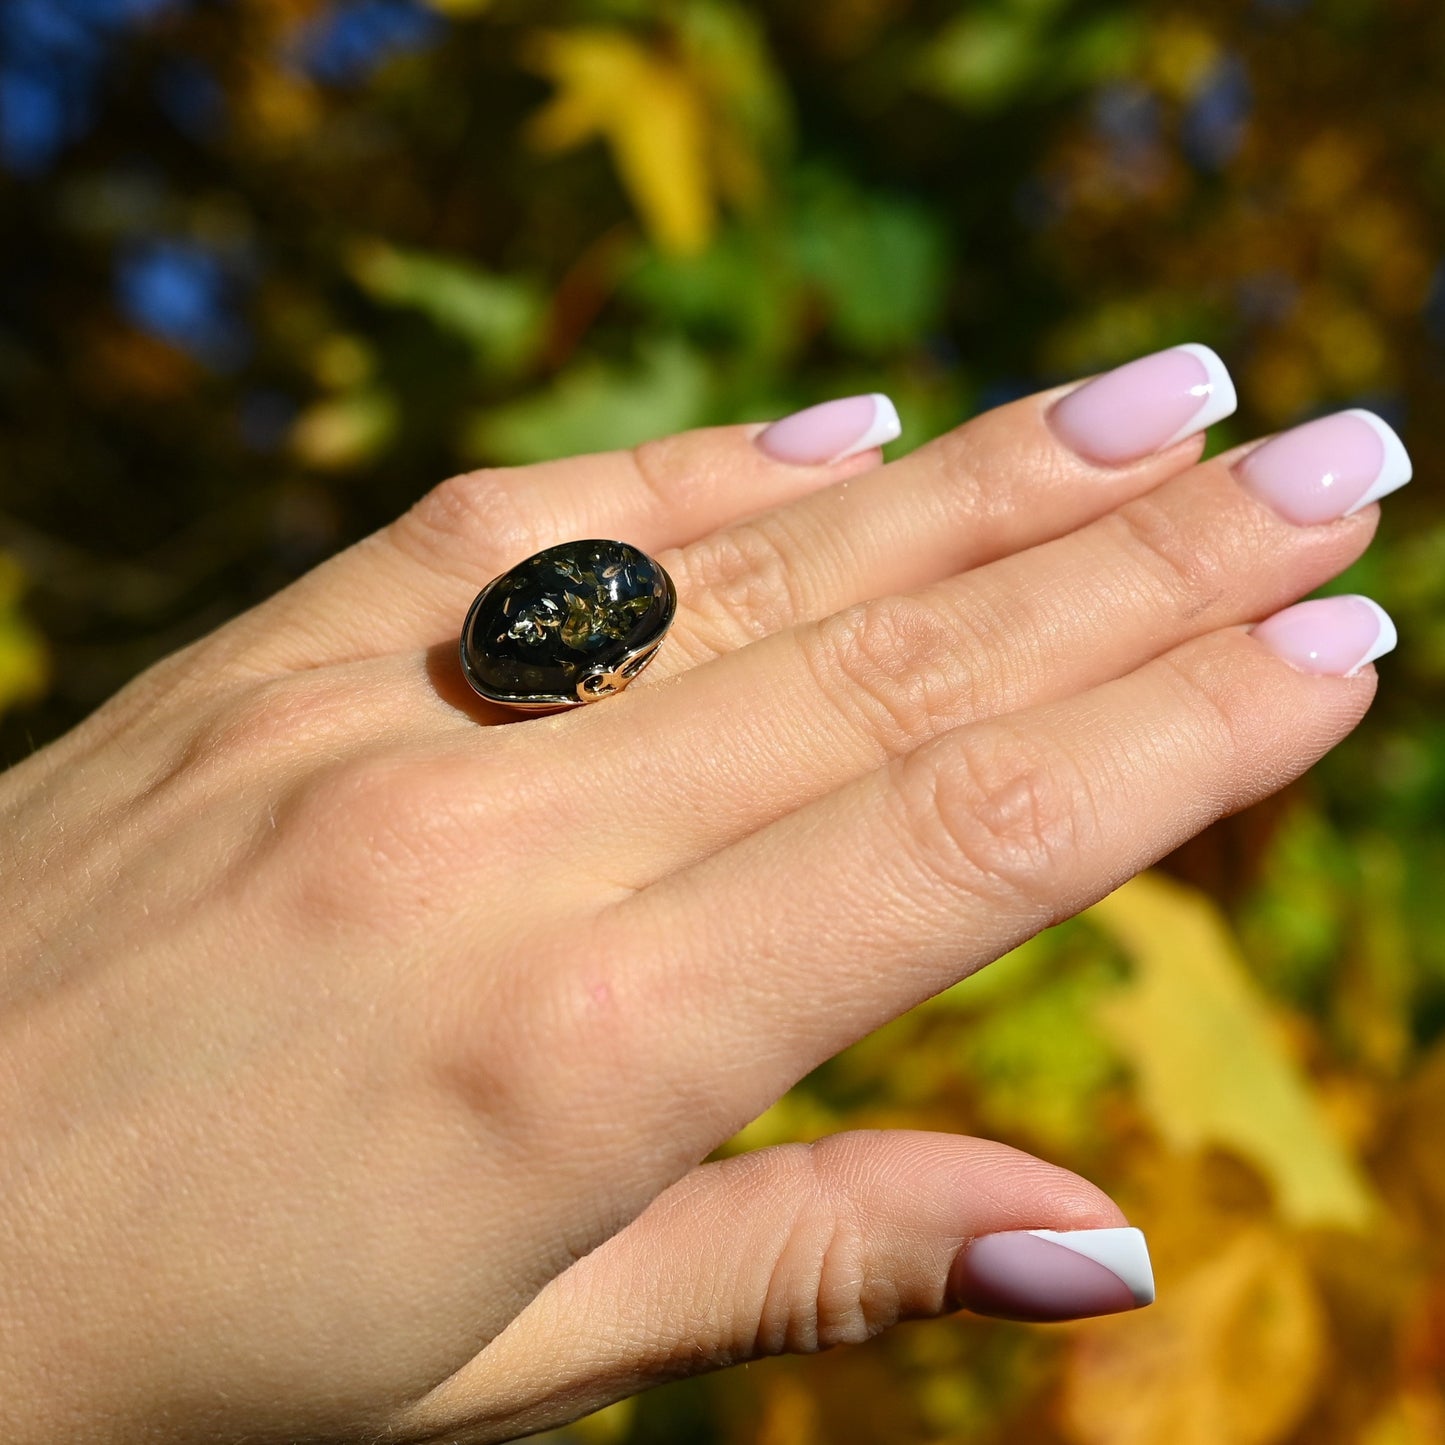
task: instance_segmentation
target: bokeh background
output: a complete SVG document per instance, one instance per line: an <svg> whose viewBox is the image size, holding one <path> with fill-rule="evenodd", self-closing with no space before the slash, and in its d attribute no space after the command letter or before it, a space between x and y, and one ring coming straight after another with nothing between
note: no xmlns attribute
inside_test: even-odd
<svg viewBox="0 0 1445 1445"><path fill-rule="evenodd" d="M1138 1316L1075 1327L1024 1327L966 1319L905 1326L871 1345L667 1387L558 1434L572 1441L1080 1445L1440 1445L1445 1435L1445 911L1445 507L1439 492L1445 335L1445 9L1435 0L976 0L2 0L0 51L0 759L14 761L66 728L146 664L258 599L458 470L622 444L696 423L763 419L850 391L890 391L914 445L995 402L1185 339L1212 343L1233 366L1244 404L1216 448L1343 405L1370 405L1397 424L1416 458L1417 484L1391 500L1373 553L1336 586L1380 598L1401 625L1376 708L1359 734L1286 794L1218 827L1109 900L900 1021L813 1075L730 1147L892 1124L991 1134L1070 1166L1111 1189L1153 1241L1161 1302Z"/></svg>

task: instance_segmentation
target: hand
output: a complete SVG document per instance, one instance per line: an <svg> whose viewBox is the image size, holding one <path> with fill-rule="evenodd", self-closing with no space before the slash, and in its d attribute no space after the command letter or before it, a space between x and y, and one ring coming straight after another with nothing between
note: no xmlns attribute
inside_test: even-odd
<svg viewBox="0 0 1445 1445"><path fill-rule="evenodd" d="M877 403L842 403L775 427L703 430L616 454L453 478L394 524L135 681L82 727L0 778L0 1411L7 1441L501 1440L571 1418L658 1380L782 1350L811 1350L965 1304L1034 1318L1121 1308L1135 1302L1114 1274L1010 1264L1019 1230L1119 1228L1121 1212L1086 1181L995 1143L937 1135L860 1133L704 1165L698 1162L829 1055L1114 887L1212 821L1284 785L1343 737L1370 705L1382 616L1364 602L1310 603L1251 633L1245 626L1317 587L1364 551L1378 509L1326 519L1400 479L1347 474L1328 500L1294 440L1199 465L1201 427L1228 389L1193 353L1172 351L1085 386L1012 403L883 468ZM471 697L454 661L461 616L483 582L541 546L579 536L621 537L658 555L680 588L679 618L651 669L623 696L563 714L515 720ZM1336 417L1333 447L1380 445L1378 426Z"/></svg>

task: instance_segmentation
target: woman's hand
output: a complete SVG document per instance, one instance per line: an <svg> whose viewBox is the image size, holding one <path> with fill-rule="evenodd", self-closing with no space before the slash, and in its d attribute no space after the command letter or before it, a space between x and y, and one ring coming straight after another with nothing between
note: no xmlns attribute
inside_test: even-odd
<svg viewBox="0 0 1445 1445"><path fill-rule="evenodd" d="M1229 406L1228 380L1207 352L1180 349L1086 385L1004 406L886 468L877 465L888 409L867 398L774 427L706 430L611 455L453 478L388 528L134 682L84 725L0 780L0 1409L7 1441L500 1440L573 1417L658 1380L782 1350L811 1350L965 1304L1033 1318L1127 1308L1144 1287L1018 1231L1122 1227L1119 1210L1087 1182L998 1144L933 1134L853 1134L701 1166L698 1162L822 1060L1046 926L1082 908L1210 822L1286 784L1353 728L1368 707L1385 623L1365 602L1312 603L1251 635L1247 625L1313 590L1361 555L1377 522L1374 506L1329 520L1403 480L1397 441L1356 414L1254 452L1199 464L1198 428ZM454 659L459 622L479 586L535 549L581 536L619 537L655 553L679 584L679 617L655 664L625 696L564 714L513 720L470 696Z"/></svg>

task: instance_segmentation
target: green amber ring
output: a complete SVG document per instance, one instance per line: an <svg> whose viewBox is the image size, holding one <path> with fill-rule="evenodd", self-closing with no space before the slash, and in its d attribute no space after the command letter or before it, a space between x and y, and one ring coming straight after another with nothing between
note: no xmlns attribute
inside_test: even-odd
<svg viewBox="0 0 1445 1445"><path fill-rule="evenodd" d="M622 691L652 660L675 616L676 590L666 570L639 549L618 541L593 539L565 543L538 552L491 581L478 595L467 613L460 639L461 666L470 685L483 698L512 708L537 711L581 706Z"/></svg>

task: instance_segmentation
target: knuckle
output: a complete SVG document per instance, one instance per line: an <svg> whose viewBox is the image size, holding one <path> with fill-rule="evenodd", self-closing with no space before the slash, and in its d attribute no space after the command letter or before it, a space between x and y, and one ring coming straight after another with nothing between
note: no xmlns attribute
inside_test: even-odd
<svg viewBox="0 0 1445 1445"><path fill-rule="evenodd" d="M997 439L990 436L992 413L984 413L958 425L933 439L917 456L929 463L939 485L934 489L941 500L958 509L959 519L980 518L996 505L997 488L983 484L985 474L990 470L986 461L997 449Z"/></svg>
<svg viewBox="0 0 1445 1445"><path fill-rule="evenodd" d="M441 567L470 577L475 574L479 549L499 565L506 560L517 561L535 552L540 546L536 498L523 498L515 469L486 468L447 479L429 492L387 528L386 535L398 549L431 568Z"/></svg>
<svg viewBox="0 0 1445 1445"><path fill-rule="evenodd" d="M718 652L781 630L805 615L805 603L790 555L791 550L777 523L766 518L724 530L680 552L679 563L698 629L719 640Z"/></svg>
<svg viewBox="0 0 1445 1445"><path fill-rule="evenodd" d="M1233 639L1220 639L1225 645L1197 645L1162 657L1159 661L1177 707L1172 709L1190 718L1190 731L1202 752L1211 756L1232 756L1249 748L1248 716L1259 691L1249 683L1240 650L1227 644Z"/></svg>
<svg viewBox="0 0 1445 1445"><path fill-rule="evenodd" d="M273 878L291 916L309 928L350 933L358 930L398 941L414 938L418 925L449 897L445 882L458 855L475 859L477 839L467 825L467 790L458 790L453 769L433 758L408 755L389 747L353 754L307 774L283 799L268 806L261 822L263 843L271 843Z"/></svg>
<svg viewBox="0 0 1445 1445"><path fill-rule="evenodd" d="M571 919L552 965L540 971L527 1005L544 1050L563 1065L550 1080L560 1093L548 1105L588 1114L589 1131L613 1150L634 1151L655 1148L657 1138L687 1131L713 1119L726 1120L730 1106L705 1079L682 1067L676 1070L665 1098L657 1097L656 1076L659 1054L671 1054L657 1039L658 1020L680 1016L689 1005L686 969L666 977L650 971L645 994L638 986L636 971L628 966L637 938L620 929L615 915L602 910ZM610 1094L589 1105L576 1100L575 1077L608 1078ZM615 1108L618 1098L649 1101L645 1110Z"/></svg>
<svg viewBox="0 0 1445 1445"><path fill-rule="evenodd" d="M450 1088L495 1135L515 1141L528 1155L564 1170L657 1154L658 1140L689 1133L700 1121L718 1113L716 1090L680 1077L660 1099L657 1090L657 1020L664 1012L630 985L623 956L603 951L596 916L583 911L529 937L525 962L503 968L477 968L473 959L448 972L428 1007L429 1051ZM577 1078L607 1079L607 1090L579 1095ZM618 1101L647 1101L646 1108L620 1107Z"/></svg>
<svg viewBox="0 0 1445 1445"><path fill-rule="evenodd" d="M206 753L245 764L260 754L297 751L330 741L349 722L356 700L351 685L339 686L319 673L273 677L246 689L203 727L201 733Z"/></svg>
<svg viewBox="0 0 1445 1445"><path fill-rule="evenodd" d="M981 651L968 645L967 625L918 597L869 600L829 618L802 639L805 662L819 689L837 710L880 738L888 752L895 753L957 725L971 715L974 686L968 659Z"/></svg>
<svg viewBox="0 0 1445 1445"><path fill-rule="evenodd" d="M1021 506L1037 505L1039 497L1062 496L1077 488L1077 478L1067 454L1053 444L1041 440L1035 427L1019 424L1019 406L1032 407L1030 400L1020 403L1007 403L983 412L934 439L915 456L927 458L936 471L938 501L949 509L949 526L968 528L959 535L984 535L1015 518Z"/></svg>
<svg viewBox="0 0 1445 1445"><path fill-rule="evenodd" d="M547 1012L538 1006L536 967L483 967L473 952L461 955L457 966L435 970L416 1002L421 1014L422 1051L440 1085L462 1104L470 1118L497 1140L516 1145L518 1156L537 1156L550 1144L575 1145L576 1131L557 1128L558 1119L570 1119L577 1111L555 1080L560 1071L576 1082L573 1061L559 1052L547 1026Z"/></svg>
<svg viewBox="0 0 1445 1445"><path fill-rule="evenodd" d="M1230 589L1231 571L1229 553L1217 528L1201 526L1163 498L1149 493L1130 502L1112 514L1112 524L1121 531L1121 549L1138 563L1153 585L1162 586L1183 619L1191 620L1215 607Z"/></svg>
<svg viewBox="0 0 1445 1445"><path fill-rule="evenodd" d="M272 677L229 690L193 724L183 745L157 774L146 791L148 801L175 799L189 805L214 797L229 788L316 749L335 745L353 724L355 697L353 689L318 672Z"/></svg>
<svg viewBox="0 0 1445 1445"><path fill-rule="evenodd" d="M798 1202L768 1263L753 1341L739 1341L739 1354L815 1353L841 1345L865 1342L898 1322L901 1316L900 1293L894 1280L882 1278L873 1266L870 1232L850 1193L856 1181L848 1177L841 1135L807 1144L783 1146L776 1161L788 1167L787 1191Z"/></svg>
<svg viewBox="0 0 1445 1445"><path fill-rule="evenodd" d="M945 751L909 755L897 764L896 800L914 859L930 879L951 892L1000 894L1033 909L1056 909L1071 859L1086 849L1095 826L1087 780L1057 752L1046 755L1005 727L962 737Z"/></svg>
<svg viewBox="0 0 1445 1445"><path fill-rule="evenodd" d="M696 476L696 468L688 468L679 452L685 441L685 436L671 435L646 439L631 448L626 454L643 489L665 514L670 512L677 502L677 478L679 474Z"/></svg>

